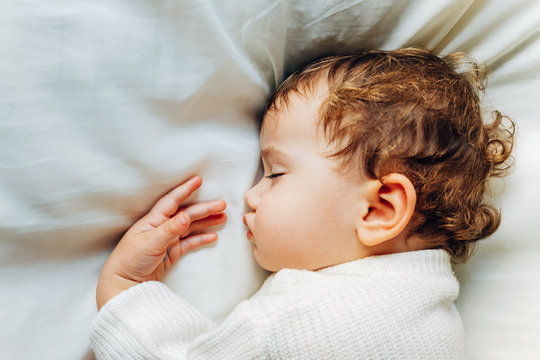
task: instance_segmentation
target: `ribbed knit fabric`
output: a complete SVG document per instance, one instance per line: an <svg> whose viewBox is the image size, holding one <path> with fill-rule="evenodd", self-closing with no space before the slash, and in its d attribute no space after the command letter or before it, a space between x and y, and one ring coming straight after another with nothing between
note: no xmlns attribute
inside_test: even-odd
<svg viewBox="0 0 540 360"><path fill-rule="evenodd" d="M316 272L286 269L270 276L255 295L239 304L221 325L217 326L199 311L169 290L164 284L157 282L146 282L129 289L109 301L96 316L91 328L91 343L98 359L373 359L464 359L463 331L460 317L453 303L458 294L459 286L451 268L449 257L443 250L423 250L412 252L370 257L324 269Z"/></svg>

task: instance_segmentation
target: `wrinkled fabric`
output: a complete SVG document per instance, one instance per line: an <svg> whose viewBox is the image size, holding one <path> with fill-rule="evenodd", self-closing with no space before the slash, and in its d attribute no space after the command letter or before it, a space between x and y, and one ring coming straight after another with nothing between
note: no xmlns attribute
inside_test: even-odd
<svg viewBox="0 0 540 360"><path fill-rule="evenodd" d="M476 257L456 270L462 282L462 294L457 303L465 322L469 358L494 358L506 352L521 358L531 357L536 347L533 335L539 333L540 313L529 299L539 298L540 267L536 242L540 228L535 218L522 215L539 213L539 189L529 184L540 175L538 102L540 46L539 3L533 0L440 1L420 0L283 1L120 0L114 1L8 0L0 3L0 266L1 310L0 345L2 357L21 359L84 359L88 350L88 325L95 313L94 296L96 280L108 253L128 227L148 210L160 196L196 172L204 177L204 185L192 200L223 198L228 202L228 222L220 231L220 240L214 246L186 255L166 279L167 285L219 323L238 302L256 291L266 274L254 264L241 220L245 207L242 196L258 176L258 126L265 99L280 81L298 66L323 55L364 49L424 45L443 53L464 49L492 68L486 100L518 120L520 134L514 173L502 187L503 225L495 237L482 243Z"/></svg>

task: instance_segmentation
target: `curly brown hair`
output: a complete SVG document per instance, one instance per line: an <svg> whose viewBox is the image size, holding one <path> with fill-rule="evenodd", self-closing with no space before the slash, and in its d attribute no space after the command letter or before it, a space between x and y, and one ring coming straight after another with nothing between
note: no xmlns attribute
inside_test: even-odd
<svg viewBox="0 0 540 360"><path fill-rule="evenodd" d="M405 48L391 51L377 50L348 55L331 56L302 67L281 84L269 101L267 112L276 110L282 103L286 104L291 91L302 95L323 81L328 92L319 110L321 124L329 142L337 144L339 150L331 155L340 159L345 168L355 168L365 176L384 182L384 176L394 172L402 173L410 179L417 193L415 213L409 225L409 234L419 234L427 241L426 248L444 248L456 263L465 262L474 248L476 241L493 234L500 224L500 210L485 201L489 178L506 176L512 162L510 156L514 142L515 126L512 120L497 111L492 111L493 121L484 123L479 94L485 87L485 68L462 53L454 53L441 58L423 48Z"/></svg>

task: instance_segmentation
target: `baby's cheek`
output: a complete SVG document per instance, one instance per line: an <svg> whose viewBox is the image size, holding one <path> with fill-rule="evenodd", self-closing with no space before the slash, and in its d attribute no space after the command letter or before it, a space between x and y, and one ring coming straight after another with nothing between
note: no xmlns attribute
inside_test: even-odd
<svg viewBox="0 0 540 360"><path fill-rule="evenodd" d="M309 216L309 220L311 223L311 229L313 233L325 237L334 234L341 229L346 218L350 217L350 215L347 208L343 206L345 203L330 193L320 192L310 200L306 211L305 216Z"/></svg>
<svg viewBox="0 0 540 360"><path fill-rule="evenodd" d="M282 207L275 203L267 204L263 207L258 208L256 213L257 219L255 226L258 232L259 239L263 242L264 240L264 246L261 242L261 246L276 248L282 246L281 242L294 236L295 228L297 228L297 216L295 213L295 208L287 207Z"/></svg>

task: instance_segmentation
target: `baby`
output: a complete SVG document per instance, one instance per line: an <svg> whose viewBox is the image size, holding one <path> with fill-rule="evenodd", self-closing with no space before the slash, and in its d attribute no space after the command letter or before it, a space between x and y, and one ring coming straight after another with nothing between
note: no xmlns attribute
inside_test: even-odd
<svg viewBox="0 0 540 360"><path fill-rule="evenodd" d="M221 326L214 323L158 281L184 253L217 240L217 234L205 230L226 221L224 200L210 201L182 207L182 203L201 185L202 178L195 176L166 195L125 234L102 269L97 288L98 314L92 325L91 341L98 359L460 359L464 357L462 321L453 303L460 289L450 264L467 260L476 241L492 234L501 222L499 212L483 200L489 178L506 174L513 143L514 124L496 112L493 122L483 123L478 91L482 89L481 72L475 62L455 53L440 59L425 49L409 48L392 51L375 51L326 58L299 69L277 89L266 110L260 134L261 154L265 175L244 197L251 210L243 217L256 261L273 273L254 296L238 305Z"/></svg>

